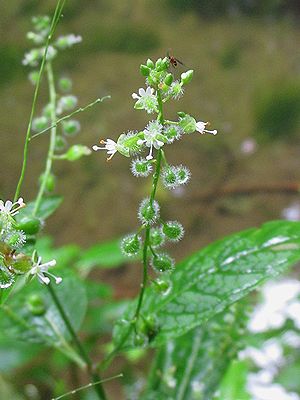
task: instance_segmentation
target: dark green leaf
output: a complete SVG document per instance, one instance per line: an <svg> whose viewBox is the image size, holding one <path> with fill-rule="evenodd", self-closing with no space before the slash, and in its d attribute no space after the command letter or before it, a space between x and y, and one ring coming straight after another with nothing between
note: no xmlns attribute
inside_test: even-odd
<svg viewBox="0 0 300 400"><path fill-rule="evenodd" d="M172 284L172 289L165 295L158 295L153 286L146 291L145 299L142 309L142 314L156 316L158 328L156 336L151 343L157 345L162 344L193 329L245 296L259 285L281 273L300 259L300 222L275 221L267 224L258 229L251 229L229 236L210 245L180 263L170 277ZM123 342L130 325L123 320L116 325L114 338L116 345ZM129 322L133 316L136 304L132 303L125 316ZM122 347L133 346L133 335L128 335L128 338Z"/></svg>
<svg viewBox="0 0 300 400"><path fill-rule="evenodd" d="M44 198L42 201L36 216L37 217L43 220L44 220L54 213L56 209L60 206L63 200L63 196L50 196L52 197ZM28 202L30 203L26 203L26 207L25 207L19 211L19 212L16 216L16 220L20 222L22 218L32 216L34 210L35 202Z"/></svg>
<svg viewBox="0 0 300 400"><path fill-rule="evenodd" d="M142 400L159 399L186 400L192 399L203 400L211 400L214 393L218 387L227 370L231 360L235 357L239 348L239 340L244 331L246 322L244 305L238 304L234 305L227 311L218 315L202 326L195 329L182 336L168 342L159 352L154 363L150 377L147 391ZM236 400L241 398L240 397L222 397L222 400Z"/></svg>

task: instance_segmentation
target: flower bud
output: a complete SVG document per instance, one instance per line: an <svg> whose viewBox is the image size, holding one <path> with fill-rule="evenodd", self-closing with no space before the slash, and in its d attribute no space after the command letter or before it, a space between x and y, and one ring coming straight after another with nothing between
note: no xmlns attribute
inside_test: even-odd
<svg viewBox="0 0 300 400"><path fill-rule="evenodd" d="M141 64L140 69L141 74L146 77L149 76L150 72L150 68L145 65Z"/></svg>
<svg viewBox="0 0 300 400"><path fill-rule="evenodd" d="M29 81L34 85L36 85L38 80L39 72L40 71L35 70L33 71L28 74Z"/></svg>
<svg viewBox="0 0 300 400"><path fill-rule="evenodd" d="M147 59L147 60L146 64L148 68L153 69L155 65L154 66L154 62L150 59Z"/></svg>
<svg viewBox="0 0 300 400"><path fill-rule="evenodd" d="M152 163L145 159L134 159L136 160L132 160L131 167L132 174L137 177L145 177L149 176L152 171Z"/></svg>
<svg viewBox="0 0 300 400"><path fill-rule="evenodd" d="M164 80L164 83L168 86L170 86L172 84L173 80L173 74L169 73L170 74L167 74Z"/></svg>
<svg viewBox="0 0 300 400"><path fill-rule="evenodd" d="M161 229L159 228L151 228L150 233L150 241L151 245L153 248L157 248L163 245L165 241L165 237Z"/></svg>
<svg viewBox="0 0 300 400"><path fill-rule="evenodd" d="M80 125L79 121L75 120L70 120L66 121L63 121L62 125L63 131L66 136L75 136L80 130Z"/></svg>
<svg viewBox="0 0 300 400"><path fill-rule="evenodd" d="M32 267L32 262L31 257L28 256L24 254L21 253L16 256L15 255L11 261L10 259L10 265L16 274L23 274L29 271Z"/></svg>
<svg viewBox="0 0 300 400"><path fill-rule="evenodd" d="M172 288L172 284L169 278L164 276L163 277L159 277L158 279L154 281L155 288L157 291L163 295L165 295L169 294Z"/></svg>
<svg viewBox="0 0 300 400"><path fill-rule="evenodd" d="M34 217L32 217L24 216L22 219L17 222L16 227L19 230L21 230L27 234L32 235L37 234L39 231L41 227L41 222L38 218Z"/></svg>
<svg viewBox="0 0 300 400"><path fill-rule="evenodd" d="M133 256L137 255L138 253L141 249L142 240L140 236L136 234L130 234L123 238L121 242L121 250L123 254L130 257Z"/></svg>
<svg viewBox="0 0 300 400"><path fill-rule="evenodd" d="M154 199L151 205L150 198L145 198L141 203L139 207L138 213L138 217L142 223L143 224L147 225L151 225L155 223L158 220L159 216L160 208L158 202Z"/></svg>
<svg viewBox="0 0 300 400"><path fill-rule="evenodd" d="M23 231L12 231L7 235L6 242L9 246L15 249L17 249L21 247L25 244L26 240L26 236Z"/></svg>
<svg viewBox="0 0 300 400"><path fill-rule="evenodd" d="M188 84L191 80L192 80L194 71L193 70L189 70L181 74L181 83L184 85Z"/></svg>
<svg viewBox="0 0 300 400"><path fill-rule="evenodd" d="M31 294L28 299L27 303L29 310L33 315L38 316L45 314L46 310L46 306L44 301L42 297L40 295L36 294Z"/></svg>
<svg viewBox="0 0 300 400"><path fill-rule="evenodd" d="M152 257L151 262L151 264L154 270L158 272L164 272L172 270L174 268L175 264L174 260L167 254L163 253L159 254L158 254Z"/></svg>
<svg viewBox="0 0 300 400"><path fill-rule="evenodd" d="M91 154L91 150L86 146L82 145L74 145L69 148L69 150L63 156L63 158L69 161L75 161L79 159L84 156L87 156Z"/></svg>
<svg viewBox="0 0 300 400"><path fill-rule="evenodd" d="M76 96L70 95L66 96L64 96L60 98L57 104L57 113L60 114L65 111L69 111L75 108L77 104L78 100Z"/></svg>
<svg viewBox="0 0 300 400"><path fill-rule="evenodd" d="M169 221L165 223L164 223L162 227L162 231L168 240L176 242L177 241L181 240L184 235L184 229L182 225L177 221Z"/></svg>

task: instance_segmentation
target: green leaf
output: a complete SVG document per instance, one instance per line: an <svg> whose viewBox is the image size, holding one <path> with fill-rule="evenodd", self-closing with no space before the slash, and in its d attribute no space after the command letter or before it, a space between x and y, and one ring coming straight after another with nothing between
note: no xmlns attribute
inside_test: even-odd
<svg viewBox="0 0 300 400"><path fill-rule="evenodd" d="M214 393L218 387L228 368L232 359L236 357L237 352L239 348L239 340L243 333L246 323L244 304L237 304L234 305L227 311L218 315L202 326L195 329L182 336L170 341L159 351L153 366L147 390L142 400L159 399L186 400L194 399L201 400L211 400ZM235 397L227 397L223 396L221 400L242 400L239 396Z"/></svg>
<svg viewBox="0 0 300 400"><path fill-rule="evenodd" d="M265 224L259 229L250 229L230 236L216 242L197 252L179 264L170 276L172 288L166 295L158 295L153 285L147 289L142 309L144 315L156 317L158 327L155 336L151 341L151 345L159 345L179 336L198 326L243 297L267 280L276 276L300 259L300 222L275 221ZM121 348L133 346L134 342L133 331L131 321L133 317L136 303L132 303L124 316L128 322L122 320L117 323L114 334L114 340L117 345L122 344ZM130 329L132 334L127 335Z"/></svg>
<svg viewBox="0 0 300 400"><path fill-rule="evenodd" d="M77 262L76 267L82 270L86 270L88 271L95 267L105 268L109 268L118 267L129 259L123 255L120 249L120 240L114 240L107 242L97 244L82 252L82 255L79 261Z"/></svg>
<svg viewBox="0 0 300 400"><path fill-rule="evenodd" d="M222 382L220 387L218 396L213 399L218 400L251 400L251 396L247 393L246 388L247 379L248 371L247 363L243 360L237 360L232 362Z"/></svg>
<svg viewBox="0 0 300 400"><path fill-rule="evenodd" d="M43 344L58 349L80 364L80 360L74 351L68 343L70 336L67 328L56 306L53 302L47 287L35 281L33 281L11 297L0 309L0 330L8 337L18 340L26 341ZM86 312L87 304L87 300L85 288L82 282L73 276L64 277L61 284L53 287L75 331L79 330ZM45 312L40 315L36 315L32 310L29 299L32 294L40 297L45 307Z"/></svg>
<svg viewBox="0 0 300 400"><path fill-rule="evenodd" d="M50 196L52 197L44 198L41 202L41 204L38 211L36 215L36 217L41 219L44 220L54 213L56 209L60 206L63 200L63 196ZM25 207L19 211L19 212L16 216L16 221L20 221L25 217L31 217L33 213L35 204L35 202L28 202L30 203L26 203L26 207Z"/></svg>

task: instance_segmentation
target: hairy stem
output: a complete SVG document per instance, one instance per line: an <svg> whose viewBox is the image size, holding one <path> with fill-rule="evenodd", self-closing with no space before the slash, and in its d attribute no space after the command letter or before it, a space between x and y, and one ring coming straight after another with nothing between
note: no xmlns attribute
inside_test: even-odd
<svg viewBox="0 0 300 400"><path fill-rule="evenodd" d="M106 396L103 387L99 381L101 381L99 374L94 371L92 362L89 356L85 350L72 325L54 289L50 283L47 287L52 298L52 299L56 306L70 334L74 343L77 348L80 355L85 362L87 366L87 370L90 377L91 381L95 384L94 387L99 399L106 400Z"/></svg>
<svg viewBox="0 0 300 400"><path fill-rule="evenodd" d="M58 22L61 16L65 1L66 0L58 0L54 14L51 23L50 32L46 41L44 54L41 63L39 71L36 85L34 93L30 115L26 133L23 154L23 161L20 175L18 183L16 189L14 197L14 201L18 201L17 200L20 194L22 185L24 180L26 168L27 167L28 151L29 144L33 118L35 113L35 111L41 79L44 69L46 61L49 45L56 28Z"/></svg>

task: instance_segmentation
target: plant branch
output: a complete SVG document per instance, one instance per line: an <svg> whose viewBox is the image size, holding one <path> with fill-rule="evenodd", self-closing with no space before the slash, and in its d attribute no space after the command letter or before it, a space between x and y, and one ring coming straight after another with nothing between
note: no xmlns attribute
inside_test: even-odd
<svg viewBox="0 0 300 400"><path fill-rule="evenodd" d="M46 61L49 45L59 20L60 19L65 2L65 0L58 0L54 14L52 19L50 28L50 32L47 38L45 49L41 63L39 71L36 85L34 93L30 115L26 133L23 154L23 161L20 175L18 183L16 189L14 197L14 201L18 201L17 200L20 194L22 185L24 180L27 163L28 155L28 151L31 129L36 106L41 79L44 69Z"/></svg>
<svg viewBox="0 0 300 400"><path fill-rule="evenodd" d="M99 375L93 370L93 365L91 360L89 356L86 352L75 331L66 313L65 312L63 307L54 289L50 283L47 287L52 298L52 299L56 306L70 334L76 347L77 347L78 351L82 358L86 363L88 372L93 383L98 396L102 400L106 400L106 396L103 388L101 384L101 379Z"/></svg>

